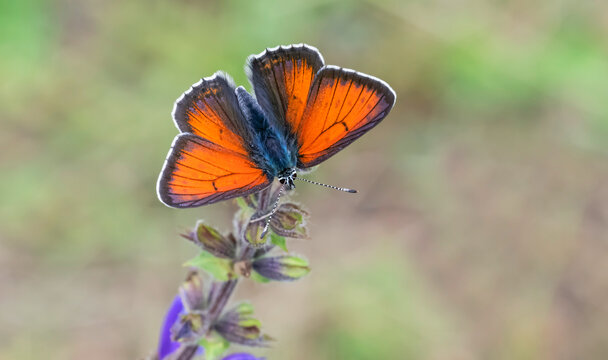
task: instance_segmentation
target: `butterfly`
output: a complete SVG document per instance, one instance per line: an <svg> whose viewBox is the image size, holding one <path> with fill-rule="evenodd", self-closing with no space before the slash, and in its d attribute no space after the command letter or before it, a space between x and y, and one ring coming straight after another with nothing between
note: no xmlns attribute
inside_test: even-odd
<svg viewBox="0 0 608 360"><path fill-rule="evenodd" d="M173 141L157 183L158 198L168 206L178 208L196 207L257 192L267 187L277 178L286 190L294 189L298 172L308 169L330 158L383 120L394 106L396 94L387 83L377 78L351 70L324 64L324 59L318 50L311 46L302 44L271 48L248 58L245 69L253 89L253 96L241 86L237 87L227 74L219 72L198 82L176 100L172 114L173 119L180 132Z"/></svg>

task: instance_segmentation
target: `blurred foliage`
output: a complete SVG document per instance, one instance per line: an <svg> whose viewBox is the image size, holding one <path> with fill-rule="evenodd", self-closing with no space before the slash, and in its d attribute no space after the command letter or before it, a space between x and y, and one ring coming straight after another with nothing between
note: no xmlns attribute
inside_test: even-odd
<svg viewBox="0 0 608 360"><path fill-rule="evenodd" d="M608 353L608 286L605 280L608 230L608 108L605 104L608 80L608 4L597 1L464 1L370 0L287 2L262 1L195 1L8 0L0 3L0 190L0 308L0 359L138 358L154 348L160 319L183 274L179 266L193 251L177 235L200 218L229 227L232 203L189 210L169 210L155 198L155 181L176 129L169 116L174 99L200 78L221 69L231 74L238 84L247 84L243 66L247 56L276 45L304 42L319 47L327 63L353 68L386 80L398 92L397 106L383 124L311 174L316 180L358 188L362 194L351 197L302 184L296 197L311 210L311 240L300 244L314 271L287 291L269 284L247 287L240 298L252 298L270 333L279 335L276 346L266 353L270 358L317 359L415 358L420 359L604 359Z"/></svg>

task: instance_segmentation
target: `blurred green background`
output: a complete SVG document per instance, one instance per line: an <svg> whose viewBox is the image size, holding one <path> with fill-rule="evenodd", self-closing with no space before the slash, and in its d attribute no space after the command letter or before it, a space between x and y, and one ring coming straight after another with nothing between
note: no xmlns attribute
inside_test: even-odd
<svg viewBox="0 0 608 360"><path fill-rule="evenodd" d="M3 0L0 7L0 359L136 359L154 350L161 319L186 271L179 266L198 251L177 236L202 218L227 231L235 205L230 202L189 210L171 210L157 201L154 184L176 130L170 116L174 100L194 82L221 69L230 73L238 84L248 84L243 69L246 56L277 45L304 42L319 47L327 63L352 68L385 79L398 93L397 106L380 126L322 165L310 178L360 190L355 196L301 184L293 197L311 210L311 240L293 243L292 248L308 257L314 270L303 280L289 284L244 284L234 299L251 299L267 331L279 340L273 348L254 352L274 359L607 359L608 349L608 3L599 1L553 0L309 1L229 1Z"/></svg>

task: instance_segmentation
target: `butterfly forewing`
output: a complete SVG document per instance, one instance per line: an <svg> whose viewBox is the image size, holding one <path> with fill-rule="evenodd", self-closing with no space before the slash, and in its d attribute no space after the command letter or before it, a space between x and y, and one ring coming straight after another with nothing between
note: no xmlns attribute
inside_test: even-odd
<svg viewBox="0 0 608 360"><path fill-rule="evenodd" d="M380 80L351 70L338 68L333 66L325 66L318 72L313 83L301 121L297 130L299 149L298 167L307 168L318 164L336 153L368 131L386 117L393 106L395 101L395 93L387 84Z"/></svg>
<svg viewBox="0 0 608 360"><path fill-rule="evenodd" d="M176 101L173 113L174 120L179 130L185 133L192 133L227 149L246 155L248 155L247 140L250 136L250 132L239 108L234 86L231 80L225 74L218 72L214 76L203 79L194 85Z"/></svg>
<svg viewBox="0 0 608 360"><path fill-rule="evenodd" d="M252 130L241 112L233 83L225 74L218 72L214 76L203 79L186 92L176 101L173 112L173 118L178 128L182 133L175 138L160 175L157 186L158 194L162 202L169 206L183 208L199 206L255 192L269 185L270 181L262 169L251 160Z"/></svg>
<svg viewBox="0 0 608 360"><path fill-rule="evenodd" d="M265 112L280 129L285 137L294 134L302 118L310 88L317 72L323 65L323 58L316 48L305 45L292 45L287 47L279 47L267 50L259 55L250 57L247 62L247 68L250 81L253 86L257 101Z"/></svg>
<svg viewBox="0 0 608 360"><path fill-rule="evenodd" d="M224 148L193 134L185 133L176 137L170 150L158 182L158 194L163 203L172 207L194 207L249 194L261 190L270 184L270 180L246 155Z"/></svg>

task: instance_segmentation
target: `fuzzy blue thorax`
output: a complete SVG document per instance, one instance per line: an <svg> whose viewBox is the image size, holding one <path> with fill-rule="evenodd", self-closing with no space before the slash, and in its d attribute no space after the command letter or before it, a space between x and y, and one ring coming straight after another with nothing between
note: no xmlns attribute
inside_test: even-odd
<svg viewBox="0 0 608 360"><path fill-rule="evenodd" d="M265 171L271 177L276 177L295 169L297 163L296 152L291 149L284 137L270 121L254 97L250 94L242 87L237 87L236 92L240 107L243 114L250 126L255 144L250 144L251 151L253 152L252 157L259 167Z"/></svg>

